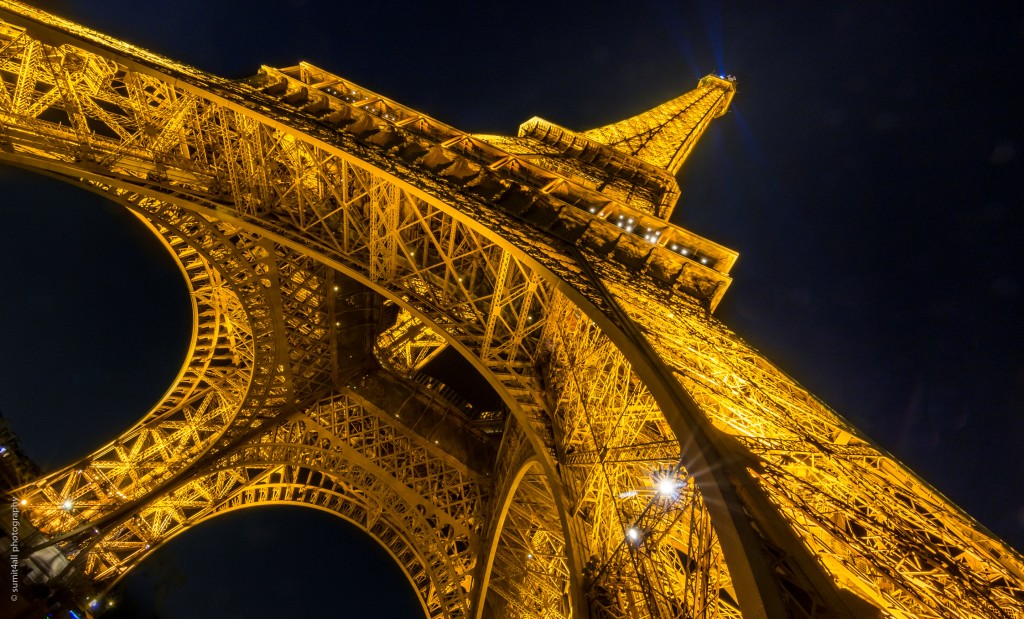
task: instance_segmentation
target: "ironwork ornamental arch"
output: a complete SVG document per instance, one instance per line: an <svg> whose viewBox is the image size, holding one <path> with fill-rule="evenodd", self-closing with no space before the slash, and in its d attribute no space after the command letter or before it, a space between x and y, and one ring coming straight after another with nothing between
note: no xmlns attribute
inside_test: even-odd
<svg viewBox="0 0 1024 619"><path fill-rule="evenodd" d="M62 472L66 481L95 499L87 518L50 529L68 546L86 544L90 524L124 522L149 497L175 486L183 471L208 469L216 459L257 444L271 426L306 410L335 385L322 360L330 356L331 324L321 298L331 268L363 283L408 310L476 365L513 412L504 439L522 433L554 507L533 513L562 534L568 609L572 616L858 616L871 607L902 617L957 608L963 616L1021 616L1024 570L1020 558L709 316L725 289L734 254L663 221L674 199L672 174L709 120L729 103L731 85L708 76L676 115L670 107L583 135L534 119L521 128L520 138L472 137L308 64L281 70L265 67L256 79L225 81L8 0L0 4L3 42L0 58L0 159L109 191L202 247L248 311L255 369L235 412L227 405L191 447L166 458L140 437L135 461L114 485ZM536 165L520 151L529 138L632 178L636 196L556 170L569 160ZM441 613L483 604L486 592L457 593L456 578L434 577ZM662 150L647 147L685 123L685 143L660 163ZM58 491L52 491L28 516L59 521ZM532 572L516 567L536 590L550 588L552 571ZM492 520L489 558L507 555ZM472 585L483 581L479 563L458 573ZM497 459L495 480L509 479L508 463ZM507 605L508 616L537 614L535 610ZM120 488L134 488L135 500L117 501ZM522 485L495 483L495 487L514 493ZM222 317L198 329L230 324ZM616 156L601 140L627 151Z"/></svg>
<svg viewBox="0 0 1024 619"><path fill-rule="evenodd" d="M239 509L278 504L305 505L340 516L360 528L385 549L402 570L417 595L426 617L467 617L473 567L480 542L475 529L482 498L478 479L440 452L430 453L430 446L401 427L392 424L389 416L350 391L326 400L210 464L202 476L148 496L131 515L94 538L92 552L116 548L132 553L106 585L111 587L141 561L175 537L215 517ZM441 508L426 498L437 492L449 495ZM432 469L430 474L409 480L417 466ZM140 540L135 531L147 528L152 534Z"/></svg>
<svg viewBox="0 0 1024 619"><path fill-rule="evenodd" d="M480 559L480 581L476 589L474 618L516 616L558 619L572 616L572 576L567 560L565 531L557 504L541 460L532 451L524 432L518 427L509 427L506 432L498 458L504 463L501 476L496 480L492 513L485 538L491 540Z"/></svg>
<svg viewBox="0 0 1024 619"><path fill-rule="evenodd" d="M485 479L397 420L401 407L387 413L358 394L365 385L331 388L324 377L331 353L326 347L327 301L330 277L326 270L233 227L169 205L88 185L92 189L125 205L159 235L188 279L194 318L193 341L178 379L155 409L120 437L84 459L19 490L40 524L60 538L62 547L82 569L108 590L144 559L175 536L224 512L264 504L304 504L337 514L360 527L386 549L409 579L428 618L466 616L487 483ZM289 282L261 286L285 293L270 301L250 290L248 282L253 277L286 277ZM284 405L288 391L303 399L330 391L331 395L303 410ZM270 343L289 341L292 361L285 372ZM273 332L286 323L308 335L304 346L296 346L296 337ZM256 400L275 382L274 401ZM253 325L261 325L271 334L253 338ZM161 475L139 476L138 471L161 469ZM295 361L318 359L317 367L306 367ZM223 395L226 383L233 387L233 398ZM261 413L245 420L246 407ZM221 371L210 371L217 360ZM260 347L263 357L252 355Z"/></svg>

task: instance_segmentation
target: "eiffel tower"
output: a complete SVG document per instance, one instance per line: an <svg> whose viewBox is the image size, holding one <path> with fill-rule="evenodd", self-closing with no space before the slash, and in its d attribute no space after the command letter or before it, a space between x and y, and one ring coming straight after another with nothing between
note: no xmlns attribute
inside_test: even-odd
<svg viewBox="0 0 1024 619"><path fill-rule="evenodd" d="M513 136L470 135L311 64L262 69L249 80L222 79L14 1L0 0L0 160L91 189L132 211L163 241L189 286L195 323L188 356L172 387L140 421L81 462L29 481L13 491L24 518L43 535L27 552L60 551L60 567L49 577L88 609L168 539L218 515L269 503L313 506L339 515L375 538L401 566L428 617L973 617L1024 618L1024 559L743 342L712 315L728 286L736 253L667 221L680 194L675 176L711 120L725 113L736 90L733 78L711 74L678 98L623 121L581 133L534 117ZM420 371L446 347L459 352L483 375L505 403L501 410L478 411Z"/></svg>

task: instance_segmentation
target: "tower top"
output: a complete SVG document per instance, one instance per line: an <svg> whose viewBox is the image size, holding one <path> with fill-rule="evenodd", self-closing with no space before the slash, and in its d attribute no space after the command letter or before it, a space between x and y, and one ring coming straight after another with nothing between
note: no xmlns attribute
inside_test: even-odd
<svg viewBox="0 0 1024 619"><path fill-rule="evenodd" d="M712 119L725 114L736 90L736 79L731 76L709 75L700 80L696 88L643 113L605 126L585 131L574 131L537 117L532 118L520 126L518 139L525 141L518 146L503 138L502 147L535 153L533 160L539 165L570 174L574 178L591 184L595 190L664 220L669 218L681 193L675 176Z"/></svg>
<svg viewBox="0 0 1024 619"><path fill-rule="evenodd" d="M700 80L696 88L645 112L618 122L583 132L586 136L667 171L674 176L678 171L711 120L725 114L736 90L735 76L709 75Z"/></svg>

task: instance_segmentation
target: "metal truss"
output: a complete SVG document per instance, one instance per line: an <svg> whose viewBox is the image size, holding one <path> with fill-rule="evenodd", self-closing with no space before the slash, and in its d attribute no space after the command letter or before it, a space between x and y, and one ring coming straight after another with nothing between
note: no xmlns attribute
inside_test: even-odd
<svg viewBox="0 0 1024 619"><path fill-rule="evenodd" d="M273 385L285 378L274 373L279 361L266 301L259 292L243 301L231 277L210 265L217 258L239 265L252 265L212 223L188 211L168 215L160 222L149 221L172 250L188 280L196 320L189 352L176 382L152 411L130 430L85 459L33 483L25 489L23 497L38 506L37 515L50 531L68 531L150 492L178 474L213 445L238 416L243 418L266 414L266 410L284 401Z"/></svg>
<svg viewBox="0 0 1024 619"><path fill-rule="evenodd" d="M301 413L297 413L203 465L198 476L151 493L134 505L132 511L94 531L87 545L68 554L95 580L113 584L145 557L178 534L217 515L245 507L269 504L299 504L333 512L358 525L384 546L407 575L430 617L466 617L474 564L480 544L479 535L486 495L486 481L353 391L345 389Z"/></svg>
<svg viewBox="0 0 1024 619"><path fill-rule="evenodd" d="M1020 617L1022 612L1024 564L1019 555L986 532L974 521L798 385L722 325L691 303L660 309L636 302L633 289L611 288L621 307L649 334L652 345L719 431L733 440L733 450L746 461L747 472L829 574L841 586L895 617L933 616L990 617Z"/></svg>
<svg viewBox="0 0 1024 619"><path fill-rule="evenodd" d="M680 170L685 160L712 119L725 113L735 92L734 79L710 75L700 80L697 88L639 115L609 125L583 132L587 137L616 148L665 170L674 175Z"/></svg>
<svg viewBox="0 0 1024 619"><path fill-rule="evenodd" d="M545 345L551 356L546 365L545 383L552 398L555 429L572 514L582 522L590 554L587 589L595 615L606 617L658 616L663 617L719 616L719 604L728 609L735 608L735 594L706 510L693 478L680 464L680 445L653 397L622 354L594 324L563 296L553 306L545 331Z"/></svg>
<svg viewBox="0 0 1024 619"><path fill-rule="evenodd" d="M513 137L468 135L310 64L271 69L243 82L218 78L9 0L0 0L0 159L75 182L112 197L146 219L180 263L194 299L195 335L181 376L159 405L132 429L82 462L21 488L28 517L101 587L114 583L158 545L218 513L265 503L304 504L340 514L372 534L402 565L430 617L647 617L1024 616L1024 565L1019 557L709 316L727 288L736 253L665 221L679 194L673 175L713 116L723 114L735 89L732 81L709 76L692 92L637 117L582 134L533 118ZM384 364L410 376L424 361L405 348L424 343L422 352L450 345L467 358L500 394L510 411L498 451L478 420L407 380L372 369L373 347ZM364 306L345 296L365 317L398 309L390 324L353 323L338 310L345 277L371 289ZM339 351L365 335L369 344L348 364Z"/></svg>
<svg viewBox="0 0 1024 619"><path fill-rule="evenodd" d="M410 375L420 371L448 346L442 335L436 333L409 312L392 304L388 306L394 308L394 323L380 333L375 344L375 353L382 364L402 374Z"/></svg>
<svg viewBox="0 0 1024 619"><path fill-rule="evenodd" d="M570 584L572 579L566 560L565 540L547 476L536 462L529 462L517 476L517 483L507 497L507 503L495 549L487 595L488 610L495 616L501 617L558 619L571 616Z"/></svg>

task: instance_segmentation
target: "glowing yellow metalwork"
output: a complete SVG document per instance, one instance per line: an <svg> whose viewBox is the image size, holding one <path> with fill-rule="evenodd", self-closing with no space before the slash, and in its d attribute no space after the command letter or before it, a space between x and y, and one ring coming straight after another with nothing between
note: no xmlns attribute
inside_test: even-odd
<svg viewBox="0 0 1024 619"><path fill-rule="evenodd" d="M665 170L674 176L681 168L683 163L712 119L725 113L735 93L735 80L709 75L700 80L697 88L642 114L608 125L584 132L585 136L615 148Z"/></svg>
<svg viewBox="0 0 1024 619"><path fill-rule="evenodd" d="M664 221L679 195L674 173L712 117L726 110L734 84L709 75L690 93L631 119L582 134L533 118L514 137L471 136L309 64L262 71L241 83L211 76L12 1L0 0L0 160L39 170L108 195L145 219L177 258L196 300L193 344L177 384L139 424L84 461L24 486L25 514L100 587L111 586L158 545L184 529L226 510L267 503L296 503L327 509L355 522L390 550L410 578L429 617L705 617L1024 616L1024 561L815 399L709 315L726 290L736 253ZM335 287L346 276L370 288L358 312L371 316L385 299L405 312L404 325L420 324L465 356L495 388L511 412L499 445L443 400L341 356L343 329L363 329L370 342L391 337L341 319Z"/></svg>
<svg viewBox="0 0 1024 619"><path fill-rule="evenodd" d="M386 329L378 336L375 348L378 359L386 366L400 373L408 375L422 370L424 366L435 358L448 345L444 339L404 309L398 309L394 324Z"/></svg>

